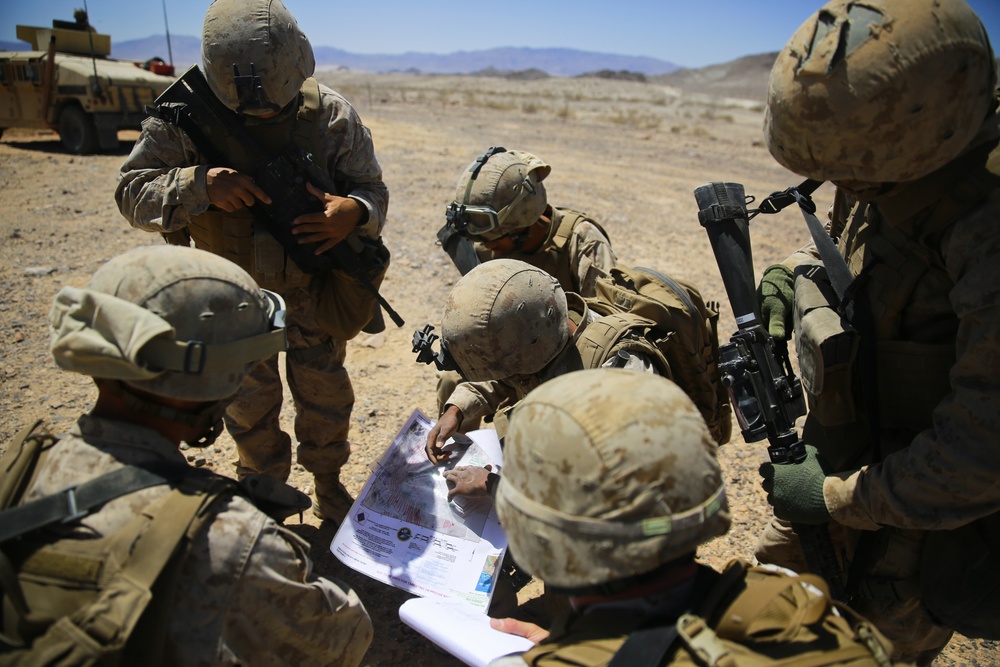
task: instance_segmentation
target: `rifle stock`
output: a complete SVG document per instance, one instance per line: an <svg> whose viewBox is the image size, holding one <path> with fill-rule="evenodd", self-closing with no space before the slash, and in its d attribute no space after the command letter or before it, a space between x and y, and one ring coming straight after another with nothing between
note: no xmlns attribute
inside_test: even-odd
<svg viewBox="0 0 1000 667"><path fill-rule="evenodd" d="M699 209L699 221L708 234L738 327L728 344L720 346L720 369L744 438L749 443L768 438L768 456L772 463L780 465L800 463L806 456L805 446L795 427L795 420L806 412L801 385L792 368L784 341L775 341L761 324L755 285L746 196L742 184L715 182L697 187L694 192ZM794 524L810 569L826 579L835 599L846 600L842 574L827 527Z"/></svg>
<svg viewBox="0 0 1000 667"><path fill-rule="evenodd" d="M398 327L406 323L372 284L372 277L378 275L388 260L388 251L381 242L363 238L354 232L331 249L317 255L318 243L300 244L292 232L292 221L300 215L322 210L322 205L307 189L308 182L330 194L339 194L339 188L324 170L314 162L311 155L293 144L277 155L266 152L244 126L242 117L218 101L198 67L193 65L154 101L155 107L147 112L181 128L210 162L219 165L230 165L229 152L236 146L249 154L254 164L254 182L270 196L271 203L256 202L249 209L283 247L290 258L306 273L323 274L338 266L359 281L373 296Z"/></svg>

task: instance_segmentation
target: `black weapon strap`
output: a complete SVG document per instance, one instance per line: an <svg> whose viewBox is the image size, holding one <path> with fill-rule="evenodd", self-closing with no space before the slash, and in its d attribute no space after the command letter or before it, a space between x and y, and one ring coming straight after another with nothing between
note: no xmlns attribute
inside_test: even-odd
<svg viewBox="0 0 1000 667"><path fill-rule="evenodd" d="M880 462L881 458L875 323L873 314L867 301L857 288L869 265L859 275L857 280L852 276L848 264L814 213L816 207L806 196L795 191L794 196L799 205L833 287L839 299L843 314L860 335L858 367L862 376L861 391L867 417L872 455L872 464ZM860 537L855 549L854 557L849 565L845 584L846 602L850 603L856 596L876 546L877 531L864 531Z"/></svg>
<svg viewBox="0 0 1000 667"><path fill-rule="evenodd" d="M825 267L832 286L839 300L840 311L860 335L858 367L862 375L861 388L868 423L873 463L879 462L881 458L875 321L870 306L859 288L863 277L872 265L866 266L856 279L852 274L845 258L815 214L816 207L810 196L823 182L809 179L798 186L773 194L761 202L759 213L775 213L794 201L798 204ZM875 549L877 531L865 531L861 536L848 570L845 586L846 599L848 603L857 595L868 564Z"/></svg>

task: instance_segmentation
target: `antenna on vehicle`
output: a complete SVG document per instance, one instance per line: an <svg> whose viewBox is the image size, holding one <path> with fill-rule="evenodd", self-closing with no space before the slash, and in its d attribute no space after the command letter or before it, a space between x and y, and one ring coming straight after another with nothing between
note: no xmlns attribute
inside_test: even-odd
<svg viewBox="0 0 1000 667"><path fill-rule="evenodd" d="M166 0L162 0L163 13L164 17L165 31L167 44L169 63L172 67L174 65L173 61L171 44L168 21L167 22L167 17Z"/></svg>
<svg viewBox="0 0 1000 667"><path fill-rule="evenodd" d="M87 16L87 31L90 49L90 53L92 61L94 80L92 86L92 93L99 97L103 100L105 97L104 92L101 87L96 66L96 58L93 40L94 31L90 26L89 15L89 9L86 0L84 0L84 11Z"/></svg>

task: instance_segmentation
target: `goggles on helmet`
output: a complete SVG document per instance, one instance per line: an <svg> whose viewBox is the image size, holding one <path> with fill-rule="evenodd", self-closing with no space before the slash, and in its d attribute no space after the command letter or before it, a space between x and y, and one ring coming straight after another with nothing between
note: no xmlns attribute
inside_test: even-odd
<svg viewBox="0 0 1000 667"><path fill-rule="evenodd" d="M535 186L527 176L522 182L520 191L516 197L499 211L487 206L472 206L453 201L446 210L446 221L461 233L471 236L483 236L500 230L503 223L513 208L523 199L529 195L535 193ZM503 236L502 232L495 236Z"/></svg>

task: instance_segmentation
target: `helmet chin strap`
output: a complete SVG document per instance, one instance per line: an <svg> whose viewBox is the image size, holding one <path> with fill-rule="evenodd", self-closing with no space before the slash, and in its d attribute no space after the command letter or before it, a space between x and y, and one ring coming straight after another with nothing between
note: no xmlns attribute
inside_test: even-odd
<svg viewBox="0 0 1000 667"><path fill-rule="evenodd" d="M120 380L108 380L105 385L110 392L118 396L126 407L135 413L154 416L164 420L200 429L198 438L183 438L191 447L204 448L214 443L223 430L222 418L228 401L216 401L195 410L185 410L160 403L152 396L144 392L136 391Z"/></svg>

